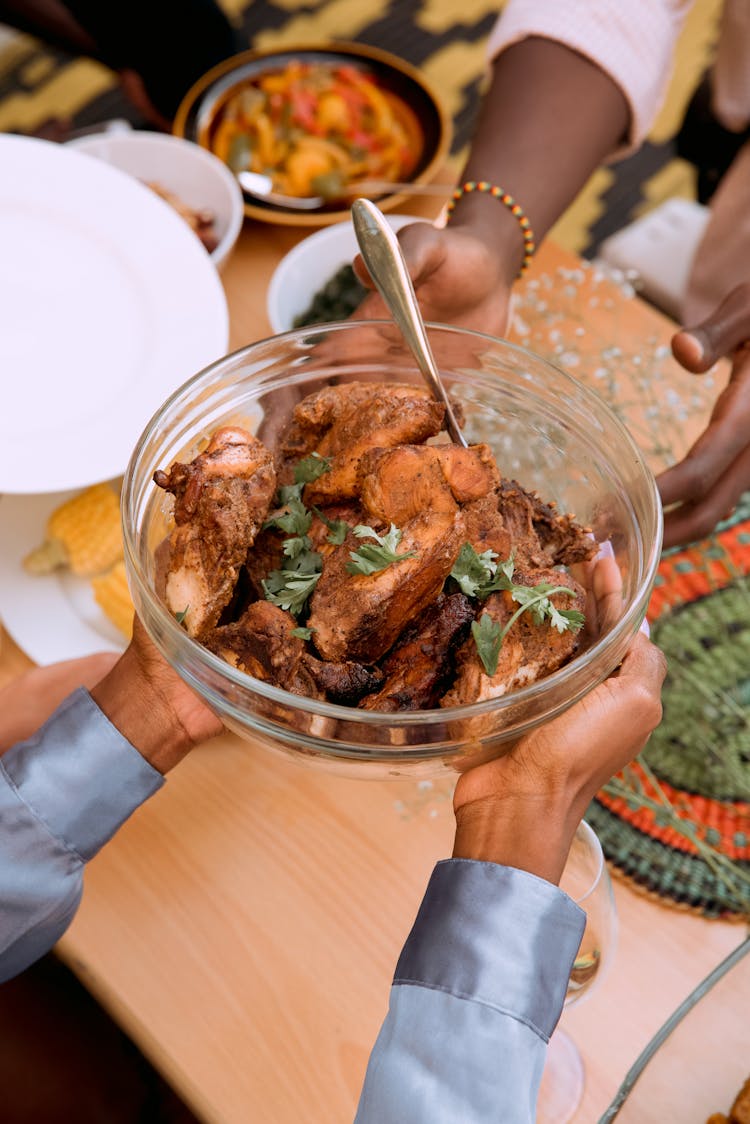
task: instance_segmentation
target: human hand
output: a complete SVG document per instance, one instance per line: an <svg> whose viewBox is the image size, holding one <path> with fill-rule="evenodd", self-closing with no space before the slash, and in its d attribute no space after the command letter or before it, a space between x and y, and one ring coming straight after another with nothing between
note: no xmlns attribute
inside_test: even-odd
<svg viewBox="0 0 750 1124"><path fill-rule="evenodd" d="M471 770L460 777L454 795L456 830L454 857L484 860L522 869L555 883L559 881L577 825L597 790L638 754L661 719L660 691L666 670L664 655L642 634L638 634L617 671L566 712L519 741L508 754Z"/></svg>
<svg viewBox="0 0 750 1124"><path fill-rule="evenodd" d="M116 653L103 652L80 658L61 661L45 666L32 668L15 679L0 691L0 754L16 743L26 740L40 728L68 695L79 687L91 688L111 669L117 659Z"/></svg>
<svg viewBox="0 0 750 1124"><path fill-rule="evenodd" d="M426 222L418 222L404 227L397 233L424 319L485 332L497 336L503 335L508 327L510 291L516 263L506 263L478 236L465 229L439 229ZM367 296L355 314L355 318L391 318L379 294L374 292ZM362 283L372 289L372 282L359 254L354 260L354 269Z"/></svg>
<svg viewBox="0 0 750 1124"><path fill-rule="evenodd" d="M91 692L93 699L116 727L158 771L165 773L175 765L196 745L221 733L224 727L219 719L186 684L163 658L151 641L140 621L135 617L131 643L109 673Z"/></svg>
<svg viewBox="0 0 750 1124"><path fill-rule="evenodd" d="M669 547L696 540L710 533L718 522L730 512L743 492L750 487L750 282L735 288L709 318L696 328L680 330L672 339L673 354L688 371L704 373L724 355L732 359L732 370L729 383L716 400L708 426L679 464L662 473L657 480L664 508L678 504L674 509L665 512L664 546Z"/></svg>

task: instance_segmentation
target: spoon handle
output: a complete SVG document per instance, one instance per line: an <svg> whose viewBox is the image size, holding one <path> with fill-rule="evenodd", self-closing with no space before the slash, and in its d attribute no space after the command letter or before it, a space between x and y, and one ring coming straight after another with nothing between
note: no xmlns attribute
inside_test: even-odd
<svg viewBox="0 0 750 1124"><path fill-rule="evenodd" d="M456 419L433 357L409 273L398 240L379 209L368 199L356 199L351 207L352 219L362 257L374 283L416 359L418 366L434 397L444 404L446 428L453 442L464 447L468 445Z"/></svg>

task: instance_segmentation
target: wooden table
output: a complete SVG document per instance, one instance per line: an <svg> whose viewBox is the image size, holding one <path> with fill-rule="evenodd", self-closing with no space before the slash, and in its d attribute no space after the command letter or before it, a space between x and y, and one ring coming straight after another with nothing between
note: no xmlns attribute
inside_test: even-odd
<svg viewBox="0 0 750 1124"><path fill-rule="evenodd" d="M391 974L435 860L450 853L452 835L451 782L358 782L311 771L228 735L194 753L89 866L82 908L58 952L203 1119L214 1124L344 1124L352 1119L368 1055L386 1009ZM635 1056L678 1002L744 935L740 926L701 919L657 904L616 883L621 938L614 967L589 1000L565 1013L564 1023L581 1048L588 1072L585 1098L577 1121L596 1122ZM519 338L575 367L574 342L593 380L605 378L591 356L605 341L633 355L659 341L660 370L680 385L680 377L663 347L671 331L666 321L591 271L583 275L576 260L549 244L540 255L519 302ZM264 294L272 268L304 231L249 224L224 274L231 315L231 347L236 348L268 333ZM0 685L30 664L5 635L0 656ZM677 454L702 424L697 410L672 443ZM650 451L656 466L665 449L657 441ZM548 318L557 300L561 315Z"/></svg>

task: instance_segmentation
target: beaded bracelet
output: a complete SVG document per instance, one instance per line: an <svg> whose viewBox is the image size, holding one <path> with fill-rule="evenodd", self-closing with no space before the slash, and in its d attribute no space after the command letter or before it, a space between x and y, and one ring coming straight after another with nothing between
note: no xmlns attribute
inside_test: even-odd
<svg viewBox="0 0 750 1124"><path fill-rule="evenodd" d="M534 254L536 247L535 237L528 218L522 208L511 195L498 186L493 185L486 181L468 181L455 189L446 208L446 222L450 219L456 205L463 195L476 191L488 194L497 199L506 206L518 221L522 231L524 246L524 254L518 277L522 275L528 267Z"/></svg>

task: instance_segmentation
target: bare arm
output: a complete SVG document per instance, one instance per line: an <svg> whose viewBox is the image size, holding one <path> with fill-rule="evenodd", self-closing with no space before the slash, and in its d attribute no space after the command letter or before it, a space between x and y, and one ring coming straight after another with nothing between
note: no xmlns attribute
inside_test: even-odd
<svg viewBox="0 0 750 1124"><path fill-rule="evenodd" d="M580 190L590 174L625 136L629 122L628 102L617 84L598 66L562 44L544 38L529 38L504 50L493 65L491 83L482 108L469 159L460 179L485 180L501 186L515 197L525 210L539 241ZM467 194L459 201L447 230L437 230L425 223L405 227L399 234L425 318L499 334L505 330L510 289L523 257L523 240L518 221L501 203L485 194ZM375 294L365 300L361 315L384 316L383 304Z"/></svg>

